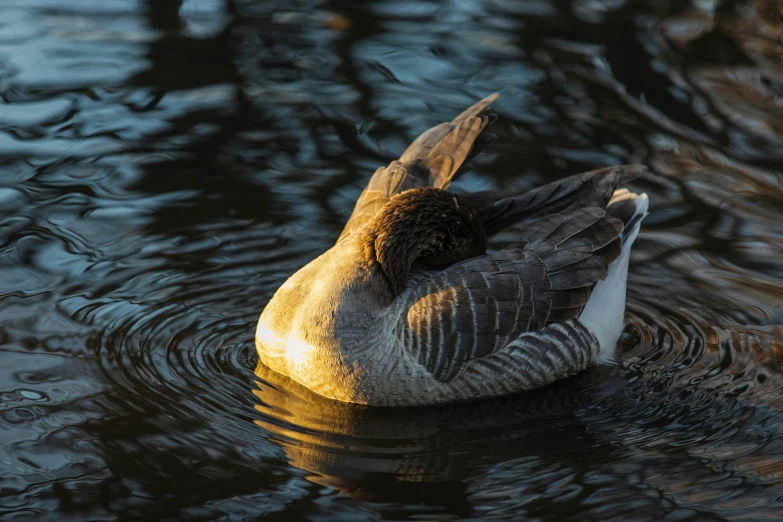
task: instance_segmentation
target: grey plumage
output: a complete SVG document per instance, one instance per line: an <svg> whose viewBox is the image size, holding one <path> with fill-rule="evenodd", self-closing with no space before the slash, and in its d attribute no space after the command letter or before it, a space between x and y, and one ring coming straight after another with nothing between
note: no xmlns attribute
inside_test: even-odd
<svg viewBox="0 0 783 522"><path fill-rule="evenodd" d="M624 307L625 275L629 248L646 209L646 198L617 188L645 171L636 165L601 169L560 180L521 195L497 190L459 196L444 190L465 170L467 161L494 139L486 130L495 118L487 109L497 94L475 104L452 121L435 126L415 140L398 161L375 171L335 246L289 279L278 291L260 317L256 338L260 360L271 368L328 397L344 401L384 405L425 404L503 394L546 384L609 358L603 351L613 351L614 333L595 330L595 307L589 311L591 330L579 320L587 311L592 293L605 278L620 288L601 292L620 292L611 311L613 325ZM485 254L486 238L512 225L525 241L520 247Z"/></svg>

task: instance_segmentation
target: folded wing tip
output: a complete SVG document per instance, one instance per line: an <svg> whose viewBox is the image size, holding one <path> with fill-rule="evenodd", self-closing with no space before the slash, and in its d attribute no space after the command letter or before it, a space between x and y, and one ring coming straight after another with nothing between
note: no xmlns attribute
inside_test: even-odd
<svg viewBox="0 0 783 522"><path fill-rule="evenodd" d="M645 165L639 164L626 164L624 165L618 165L613 168L621 175L621 182L626 182L645 176L649 172L649 168Z"/></svg>

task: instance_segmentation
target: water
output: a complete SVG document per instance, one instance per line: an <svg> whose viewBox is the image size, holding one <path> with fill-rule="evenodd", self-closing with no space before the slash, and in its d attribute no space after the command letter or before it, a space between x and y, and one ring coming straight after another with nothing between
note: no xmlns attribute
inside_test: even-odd
<svg viewBox="0 0 783 522"><path fill-rule="evenodd" d="M1 520L529 520L534 521L777 520L783 517L783 231L783 78L780 4L766 0L507 2L492 0L334 2L222 0L5 0L0 7L0 516ZM412 410L377 410L329 403L256 367L253 339L256 317L279 284L334 241L373 169L397 156L415 135L497 90L498 140L459 185L464 191L503 186L529 187L598 166L635 162L649 164L654 174L634 186L651 196L651 209L632 258L623 370L592 370L548 388L496 401Z"/></svg>

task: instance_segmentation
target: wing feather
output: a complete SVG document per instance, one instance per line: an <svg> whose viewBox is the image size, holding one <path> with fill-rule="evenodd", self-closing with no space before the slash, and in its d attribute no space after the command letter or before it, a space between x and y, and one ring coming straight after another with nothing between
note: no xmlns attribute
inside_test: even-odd
<svg viewBox="0 0 783 522"><path fill-rule="evenodd" d="M475 361L499 354L527 332L547 331L551 339L543 341L533 336L526 336L526 353L537 354L543 350L543 345L562 344L565 330L549 330L549 325L563 324L578 317L597 283L606 277L609 265L617 256L614 246L623 231L623 223L599 208L581 208L540 218L528 225L529 240L523 249L506 249L454 265L411 288L403 296L407 310L398 328L403 331L411 331L417 342L402 345L436 378L443 382L450 382ZM560 358L570 356L561 350L541 365L528 364L529 378L535 381L548 379L550 373L557 373L564 363Z"/></svg>
<svg viewBox="0 0 783 522"><path fill-rule="evenodd" d="M641 165L623 165L600 169L555 181L533 190L519 194L507 190L485 191L462 196L477 210L488 236L494 235L508 227L530 219L553 214L587 208L605 209L610 201L617 187L628 182L645 173L648 169Z"/></svg>

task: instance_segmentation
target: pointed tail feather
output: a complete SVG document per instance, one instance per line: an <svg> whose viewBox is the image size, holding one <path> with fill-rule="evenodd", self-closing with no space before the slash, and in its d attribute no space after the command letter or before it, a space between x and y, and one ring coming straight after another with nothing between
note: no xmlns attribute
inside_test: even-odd
<svg viewBox="0 0 783 522"><path fill-rule="evenodd" d="M399 160L392 161L389 166L379 168L371 178L356 203L352 214L337 241L343 240L369 220L396 194L413 188L432 187L445 189L457 177L470 169L469 160L495 139L495 135L485 132L486 128L497 118L486 109L499 95L493 94L470 107L450 122L444 122L430 129L418 137L408 148Z"/></svg>
<svg viewBox="0 0 783 522"><path fill-rule="evenodd" d="M404 164L422 162L428 167L431 177L431 186L444 189L457 177L468 170L470 166L467 161L475 156L497 137L484 131L495 121L496 116L488 111L490 104L498 98L499 94L495 93L474 104L450 122L444 122L430 129L418 137L408 148L399 160Z"/></svg>

